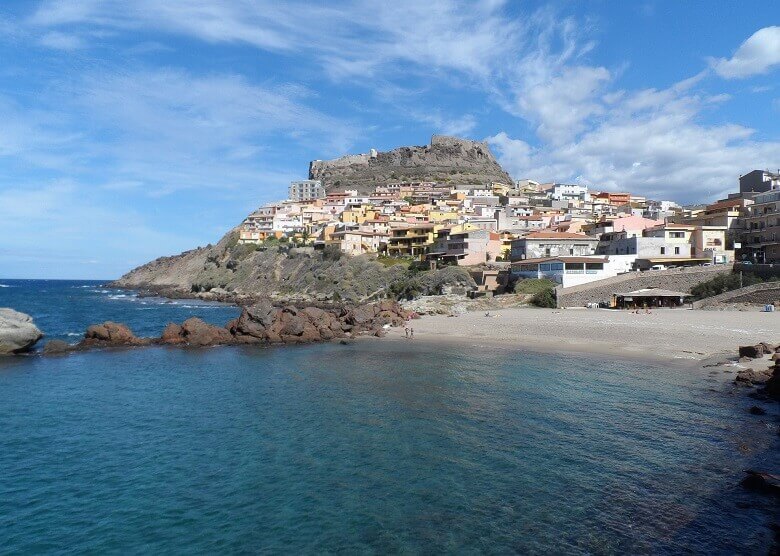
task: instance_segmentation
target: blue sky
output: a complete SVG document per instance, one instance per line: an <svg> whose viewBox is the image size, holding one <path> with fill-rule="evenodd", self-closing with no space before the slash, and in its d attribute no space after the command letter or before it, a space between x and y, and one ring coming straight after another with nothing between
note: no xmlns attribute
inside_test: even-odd
<svg viewBox="0 0 780 556"><path fill-rule="evenodd" d="M0 277L112 278L150 259L213 242L261 203L284 197L289 179L306 178L309 160L425 142L436 132L486 140L514 178L583 182L600 189L625 190L682 202L709 201L736 189L738 175L754 168L780 168L780 3L773 1L546 2L441 0L378 2L295 2L176 0L48 0L0 3Z"/></svg>

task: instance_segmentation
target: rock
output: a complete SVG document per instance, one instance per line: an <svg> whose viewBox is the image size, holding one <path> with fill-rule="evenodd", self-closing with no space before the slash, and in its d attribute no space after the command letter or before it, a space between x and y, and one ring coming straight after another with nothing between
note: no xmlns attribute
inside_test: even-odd
<svg viewBox="0 0 780 556"><path fill-rule="evenodd" d="M739 357L747 357L753 359L762 357L764 353L764 348L762 344L756 344L758 345L746 346L739 346Z"/></svg>
<svg viewBox="0 0 780 556"><path fill-rule="evenodd" d="M232 343L233 337L227 329L209 324L196 317L192 317L184 322L181 326L181 335L185 343L194 346L212 346Z"/></svg>
<svg viewBox="0 0 780 556"><path fill-rule="evenodd" d="M349 155L330 161L317 160L310 163L309 178L321 180L326 189L349 186L361 193L372 193L376 186L393 181L399 182L444 181L460 184L471 184L497 182L512 184L512 178L504 171L491 152L487 143L434 134L429 145L400 147L390 151L371 154Z"/></svg>
<svg viewBox="0 0 780 556"><path fill-rule="evenodd" d="M739 371L734 381L737 385L751 386L760 384L764 384L771 378L771 369L768 369L760 371L753 369L744 369Z"/></svg>
<svg viewBox="0 0 780 556"><path fill-rule="evenodd" d="M127 326L123 324L115 323L111 321L107 321L101 324L89 326L85 334L85 339L117 345L126 345L135 343L139 340Z"/></svg>
<svg viewBox="0 0 780 556"><path fill-rule="evenodd" d="M28 315L9 308L0 308L0 355L5 355L22 353L30 350L44 335L35 325L32 318Z"/></svg>
<svg viewBox="0 0 780 556"><path fill-rule="evenodd" d="M758 406L755 405L750 408L749 412L753 415L766 415L766 411L762 408Z"/></svg>
<svg viewBox="0 0 780 556"><path fill-rule="evenodd" d="M780 477L774 474L752 470L745 470L747 476L742 480L741 484L747 488L769 494L780 495Z"/></svg>
<svg viewBox="0 0 780 556"><path fill-rule="evenodd" d="M69 352L73 350L73 346L64 341L57 339L53 339L46 343L43 349L43 355L60 355Z"/></svg>
<svg viewBox="0 0 780 556"><path fill-rule="evenodd" d="M771 398L780 401L780 362L775 364L775 365L772 371L772 375L766 383L764 393Z"/></svg>
<svg viewBox="0 0 780 556"><path fill-rule="evenodd" d="M182 328L180 325L173 323L169 323L165 328L160 338L160 342L164 344L179 344L184 343L183 333Z"/></svg>

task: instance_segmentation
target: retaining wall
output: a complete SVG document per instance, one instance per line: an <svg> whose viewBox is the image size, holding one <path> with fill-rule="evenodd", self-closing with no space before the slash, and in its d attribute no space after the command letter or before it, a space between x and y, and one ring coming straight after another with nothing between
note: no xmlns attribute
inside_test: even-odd
<svg viewBox="0 0 780 556"><path fill-rule="evenodd" d="M602 280L568 288L556 287L556 294L558 307L571 307L584 306L588 303L610 303L613 293L632 291L644 288L661 288L676 291L689 292L692 288L700 283L710 280L718 275L732 272L732 265L716 265L708 267L697 267L673 269L657 271L631 272Z"/></svg>
<svg viewBox="0 0 780 556"><path fill-rule="evenodd" d="M707 307L723 303L744 303L765 305L778 302L780 299L780 282L771 282L767 283L760 283L730 291L694 302L692 307L697 308Z"/></svg>

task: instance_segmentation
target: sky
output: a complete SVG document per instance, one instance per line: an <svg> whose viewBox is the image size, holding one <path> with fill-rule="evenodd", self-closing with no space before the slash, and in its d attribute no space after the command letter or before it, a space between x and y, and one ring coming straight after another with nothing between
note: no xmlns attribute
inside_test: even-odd
<svg viewBox="0 0 780 556"><path fill-rule="evenodd" d="M309 160L428 143L432 134L442 133L486 141L514 179L583 183L597 189L624 191L686 203L712 201L738 189L738 176L756 168L780 168L780 1L623 1L416 0L319 2L231 0L6 0L0 3L0 278L112 279L153 258L215 242L260 204L284 198L290 180L307 178Z"/></svg>

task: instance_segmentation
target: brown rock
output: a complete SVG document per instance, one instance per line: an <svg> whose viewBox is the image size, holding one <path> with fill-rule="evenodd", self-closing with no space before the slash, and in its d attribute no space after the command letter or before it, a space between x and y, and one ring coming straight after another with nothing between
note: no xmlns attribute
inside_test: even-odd
<svg viewBox="0 0 780 556"><path fill-rule="evenodd" d="M762 357L764 353L764 348L762 344L756 344L758 345L746 346L739 346L739 356L744 357L753 358L753 359Z"/></svg>
<svg viewBox="0 0 780 556"><path fill-rule="evenodd" d="M198 318L194 317L186 320L182 325L182 337L187 344L195 346L210 346L227 344L232 343L233 337L227 329L208 324Z"/></svg>
<svg viewBox="0 0 780 556"><path fill-rule="evenodd" d="M143 345L150 342L147 340L138 338L133 333L126 325L108 321L101 324L93 325L89 326L85 334L85 339L82 345L101 344L117 346L128 345Z"/></svg>
<svg viewBox="0 0 780 556"><path fill-rule="evenodd" d="M182 328L180 325L173 323L169 323L165 328L160 338L160 341L165 344L179 344L184 343Z"/></svg>

